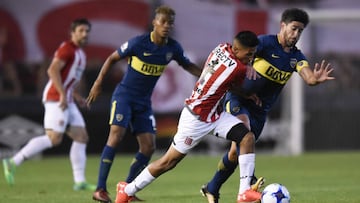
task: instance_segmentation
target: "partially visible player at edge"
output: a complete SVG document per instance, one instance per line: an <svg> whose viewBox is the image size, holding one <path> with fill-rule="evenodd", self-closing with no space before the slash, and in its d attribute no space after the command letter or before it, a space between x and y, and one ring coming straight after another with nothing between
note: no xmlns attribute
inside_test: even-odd
<svg viewBox="0 0 360 203"><path fill-rule="evenodd" d="M144 188L161 175L175 167L186 155L189 151L193 148L206 136L216 136L233 141L239 146L241 150L238 158L241 163L240 168L241 173L239 177L247 177L240 180L240 189L247 198L251 200L257 200L261 198L261 193L250 189L250 177L252 176L255 166L255 158L254 154L255 146L255 138L253 133L249 131L242 121L236 117L224 111L221 104L221 101L227 91L231 89L240 93L241 84L245 77L247 69L247 64L252 60L258 44L258 40L256 34L250 31L242 31L237 34L234 39L232 45L227 43L218 45L209 55L204 65L203 71L192 92L191 96L185 100L185 106L181 113L177 130L171 145L168 150L163 156L146 167L131 183L119 182L117 186L117 195L115 203L127 203L136 193Z"/></svg>
<svg viewBox="0 0 360 203"><path fill-rule="evenodd" d="M126 42L109 56L104 63L98 76L92 87L87 100L89 105L97 98L101 91L101 85L106 74L113 64L122 59L128 58L128 67L124 76L115 89L111 100L110 131L106 145L103 150L100 160L100 166L98 178L97 188L93 195L94 200L107 203L111 201L107 188L106 182L113 162L116 151L116 147L123 138L129 125L139 144L139 149L131 165L129 173L126 181L131 182L148 164L155 149L155 135L156 131L155 120L151 105L151 96L155 85L161 75L169 62L174 60L186 70L195 76L199 77L201 73L201 69L184 56L184 51L180 44L169 36L170 32L174 25L175 15L175 11L171 8L167 6L161 6L156 9L154 18L152 22L153 26L153 31L143 35L135 37ZM141 200L136 197L132 197L132 201Z"/></svg>
<svg viewBox="0 0 360 203"><path fill-rule="evenodd" d="M20 165L23 161L40 152L60 144L63 138L64 132L73 140L70 151L70 158L73 172L74 182L73 190L95 190L95 185L88 184L85 179L86 157L86 146L89 139L84 120L75 102L76 101L81 107L86 107L85 99L76 91L76 87L81 78L86 67L86 56L82 48L88 43L88 37L91 27L90 22L86 19L81 18L75 20L71 23L70 30L71 39L62 43L56 51L52 61L47 71L49 79L44 89L42 101L45 109L44 120L45 135L32 138L23 148L10 159L4 159L3 162L6 180L10 184L14 184L14 179L15 167Z"/></svg>
<svg viewBox="0 0 360 203"><path fill-rule="evenodd" d="M256 140L259 138L266 120L267 114L277 99L282 89L290 78L293 72L297 71L303 80L310 86L313 86L335 78L329 76L333 70L330 65L323 60L320 64L316 63L313 71L309 66L308 62L302 52L295 46L305 28L309 22L308 14L304 10L293 8L283 11L280 26L280 32L276 35L265 35L259 36L260 43L257 49L253 66L259 76L255 81L253 77L245 80L243 87L247 92L256 93L262 104L261 106L257 105L252 101L234 94L228 93L225 100L226 111L236 116L244 122L255 135ZM220 186L231 176L238 164L236 143L233 142L230 149L219 162L217 171L210 182L202 186L201 190L203 195L207 197L209 203L218 203ZM238 203L245 201L239 190ZM258 179L263 182L263 177ZM253 180L257 180L254 175Z"/></svg>

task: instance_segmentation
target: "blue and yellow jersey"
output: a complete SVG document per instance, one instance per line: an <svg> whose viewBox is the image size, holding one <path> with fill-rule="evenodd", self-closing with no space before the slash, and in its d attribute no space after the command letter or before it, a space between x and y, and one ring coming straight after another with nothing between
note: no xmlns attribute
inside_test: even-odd
<svg viewBox="0 0 360 203"><path fill-rule="evenodd" d="M260 42L257 49L253 66L257 72L261 77L256 80L250 80L246 79L243 84L244 89L250 92L256 93L263 103L261 109L252 102L242 99L241 103L246 106L251 106L258 110L268 112L278 97L282 89L289 79L294 71L300 72L303 67L308 66L308 61L301 51L295 47L288 53L284 51L276 35L263 35L259 37Z"/></svg>
<svg viewBox="0 0 360 203"><path fill-rule="evenodd" d="M121 58L127 58L128 62L128 67L123 78L114 91L114 96L118 93L125 93L132 96L140 96L140 98L150 98L156 83L170 61L175 60L180 66L187 66L190 64L190 60L184 56L184 52L182 46L175 40L169 37L166 44L162 46L159 46L153 43L150 33L138 36L131 39L125 43L117 50Z"/></svg>

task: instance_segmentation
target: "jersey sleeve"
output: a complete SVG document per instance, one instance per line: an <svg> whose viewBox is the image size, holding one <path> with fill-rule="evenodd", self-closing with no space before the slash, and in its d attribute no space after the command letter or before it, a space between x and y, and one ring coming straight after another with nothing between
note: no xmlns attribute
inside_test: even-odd
<svg viewBox="0 0 360 203"><path fill-rule="evenodd" d="M54 55L54 58L58 58L64 61L69 61L73 56L74 58L74 51L68 43L63 42L56 51Z"/></svg>
<svg viewBox="0 0 360 203"><path fill-rule="evenodd" d="M175 44L174 60L177 61L178 64L184 67L185 67L189 65L190 65L191 61L190 60L186 55L185 57L184 51L180 44L178 43Z"/></svg>
<svg viewBox="0 0 360 203"><path fill-rule="evenodd" d="M121 58L125 58L129 56L132 56L134 52L134 47L136 47L136 43L138 42L138 37L133 37L135 38L132 38L121 45L117 50L117 51Z"/></svg>
<svg viewBox="0 0 360 203"><path fill-rule="evenodd" d="M296 65L296 71L299 73L302 69L303 68L309 66L309 64L304 54L300 51L298 51L297 56L297 61L298 61Z"/></svg>

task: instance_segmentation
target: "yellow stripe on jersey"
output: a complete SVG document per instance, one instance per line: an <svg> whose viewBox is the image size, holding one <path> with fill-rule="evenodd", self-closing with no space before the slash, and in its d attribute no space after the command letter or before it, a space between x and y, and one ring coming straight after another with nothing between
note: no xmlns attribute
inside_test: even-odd
<svg viewBox="0 0 360 203"><path fill-rule="evenodd" d="M227 101L225 107L225 111L229 113L231 113L230 105L230 101Z"/></svg>
<svg viewBox="0 0 360 203"><path fill-rule="evenodd" d="M277 68L273 66L264 59L262 58L256 58L253 65L256 71L264 77L270 80L283 85L289 80L292 74L292 72L290 72L282 71Z"/></svg>
<svg viewBox="0 0 360 203"><path fill-rule="evenodd" d="M111 110L110 115L109 124L111 125L115 115L113 114L115 114L116 106L117 101L113 101L111 106Z"/></svg>
<svg viewBox="0 0 360 203"><path fill-rule="evenodd" d="M167 65L159 65L146 63L139 59L138 57L134 56L133 56L130 64L133 69L145 75L160 76L163 72L166 66Z"/></svg>

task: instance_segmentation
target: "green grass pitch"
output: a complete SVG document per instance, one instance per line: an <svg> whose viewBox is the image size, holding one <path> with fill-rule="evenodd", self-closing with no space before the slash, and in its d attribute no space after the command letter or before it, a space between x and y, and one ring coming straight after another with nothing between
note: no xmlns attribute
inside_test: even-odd
<svg viewBox="0 0 360 203"><path fill-rule="evenodd" d="M360 151L349 151L347 152L334 152L306 153L300 156L278 156L261 153L257 155L256 164L256 175L266 177L266 184L277 182L284 184L290 191L292 203L360 203ZM65 156L47 156L40 160L30 160L24 163L17 170L15 178L15 185L11 187L6 184L2 174L0 180L0 202L23 203L81 203L94 202L91 198L93 192L86 191L76 192L71 189L73 184L69 158ZM208 202L199 193L200 186L210 179L214 173L218 161L221 156L210 156L190 154L173 170L162 176L137 195L146 200L146 203L195 203ZM114 199L115 186L118 181L125 178L132 156L118 154L113 165L108 181L108 189ZM239 174L238 169L224 185L221 191L220 203L235 203L238 189L238 178ZM87 162L87 178L89 182L96 183L97 177L99 155L90 155Z"/></svg>

